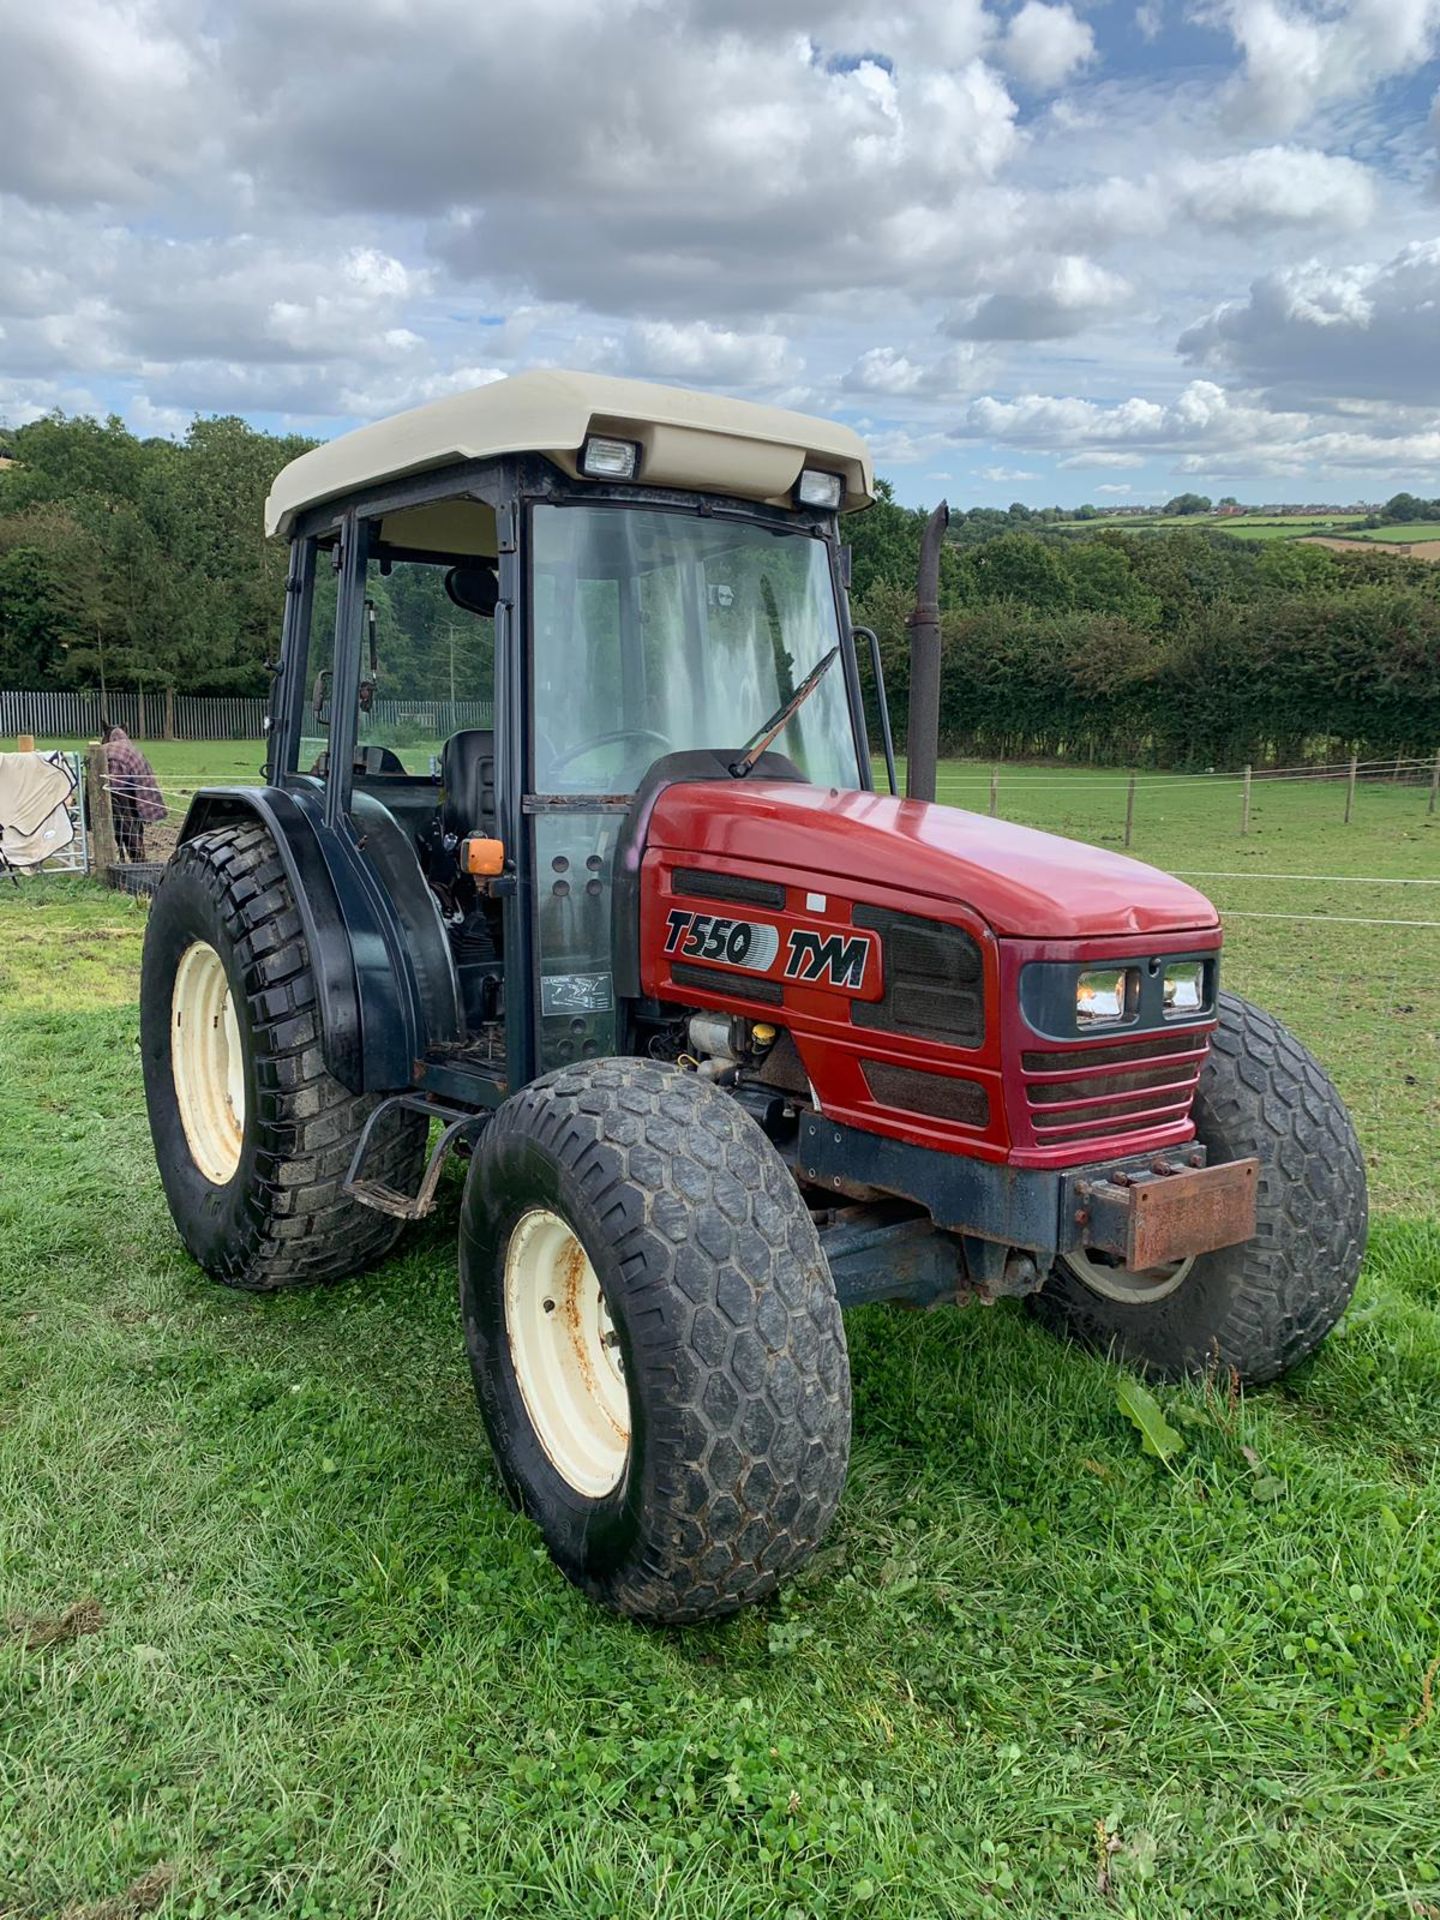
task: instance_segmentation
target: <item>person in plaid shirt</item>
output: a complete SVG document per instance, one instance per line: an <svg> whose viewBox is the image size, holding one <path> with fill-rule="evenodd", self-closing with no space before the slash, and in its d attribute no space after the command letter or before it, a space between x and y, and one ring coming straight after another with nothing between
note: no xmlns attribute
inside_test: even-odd
<svg viewBox="0 0 1440 1920"><path fill-rule="evenodd" d="M106 749L108 779L117 844L122 862L136 862L144 860L144 826L165 819L167 812L153 769L148 760L120 727L107 723L102 728L102 741Z"/></svg>

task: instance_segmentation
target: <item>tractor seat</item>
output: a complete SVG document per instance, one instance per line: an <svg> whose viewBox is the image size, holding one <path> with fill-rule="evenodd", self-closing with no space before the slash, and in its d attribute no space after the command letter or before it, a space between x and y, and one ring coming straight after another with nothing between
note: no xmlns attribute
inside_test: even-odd
<svg viewBox="0 0 1440 1920"><path fill-rule="evenodd" d="M489 729L472 728L458 731L447 739L442 750L440 772L443 831L462 837L471 834L493 835L495 826L494 732Z"/></svg>

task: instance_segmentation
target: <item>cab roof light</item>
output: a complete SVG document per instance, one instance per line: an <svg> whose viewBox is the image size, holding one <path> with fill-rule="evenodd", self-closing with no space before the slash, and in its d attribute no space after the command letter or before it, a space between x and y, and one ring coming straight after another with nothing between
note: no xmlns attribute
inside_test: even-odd
<svg viewBox="0 0 1440 1920"><path fill-rule="evenodd" d="M583 445L580 462L581 471L588 477L598 479L633 480L638 470L640 449L638 444L626 440L592 434L587 437Z"/></svg>
<svg viewBox="0 0 1440 1920"><path fill-rule="evenodd" d="M843 500L844 482L841 475L807 467L800 474L796 489L798 504L826 510L838 510Z"/></svg>

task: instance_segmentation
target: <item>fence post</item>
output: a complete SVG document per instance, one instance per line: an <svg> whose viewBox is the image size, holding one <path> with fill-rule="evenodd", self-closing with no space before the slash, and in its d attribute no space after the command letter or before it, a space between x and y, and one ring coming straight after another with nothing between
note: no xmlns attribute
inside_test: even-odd
<svg viewBox="0 0 1440 1920"><path fill-rule="evenodd" d="M998 797L1000 770L998 766L993 766L990 783L989 814L992 818L997 817L998 807Z"/></svg>
<svg viewBox="0 0 1440 1920"><path fill-rule="evenodd" d="M1352 753L1349 764L1347 788L1344 816L1344 823L1348 825L1351 821L1355 795L1357 772L1357 755Z"/></svg>
<svg viewBox="0 0 1440 1920"><path fill-rule="evenodd" d="M1129 777L1127 793L1124 838L1124 845L1128 848L1132 842L1136 784L1136 774L1132 771Z"/></svg>
<svg viewBox="0 0 1440 1920"><path fill-rule="evenodd" d="M1437 809L1437 797L1440 797L1440 748L1437 748L1432 769L1427 814L1434 815Z"/></svg>
<svg viewBox="0 0 1440 1920"><path fill-rule="evenodd" d="M1252 767L1247 763L1243 771L1242 806L1242 818L1240 830L1242 835L1248 835L1250 822Z"/></svg>
<svg viewBox="0 0 1440 1920"><path fill-rule="evenodd" d="M169 740L175 739L175 691L173 686L167 686L165 690L164 727L164 739Z"/></svg>
<svg viewBox="0 0 1440 1920"><path fill-rule="evenodd" d="M94 845L93 867L103 876L110 868L119 864L113 824L113 811L108 790L108 765L105 747L99 743L91 743L86 750L86 791L87 809Z"/></svg>

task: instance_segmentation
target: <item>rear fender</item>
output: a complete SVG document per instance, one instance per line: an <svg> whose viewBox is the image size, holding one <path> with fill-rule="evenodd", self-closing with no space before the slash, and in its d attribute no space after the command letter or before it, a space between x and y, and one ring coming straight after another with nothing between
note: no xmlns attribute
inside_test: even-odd
<svg viewBox="0 0 1440 1920"><path fill-rule="evenodd" d="M438 913L430 926L410 912L403 927L393 899L360 847L349 835L325 826L319 790L268 788L203 789L194 796L180 833L182 843L218 826L254 818L269 831L289 880L309 951L317 995L323 1056L328 1070L352 1092L393 1092L414 1085L416 1064L430 1044L459 1038L453 967ZM366 836L404 834L378 806L365 822ZM415 860L407 844L389 852ZM417 862L415 880L424 886Z"/></svg>

